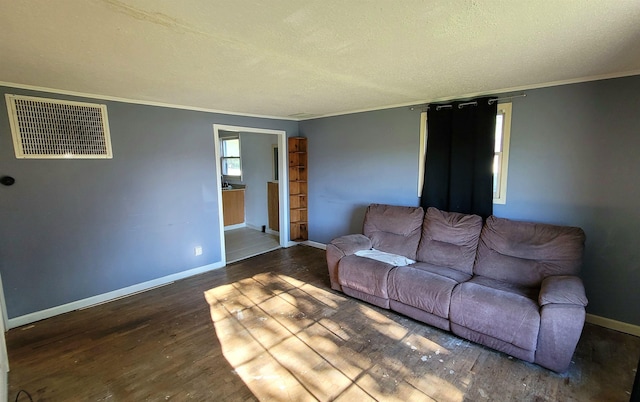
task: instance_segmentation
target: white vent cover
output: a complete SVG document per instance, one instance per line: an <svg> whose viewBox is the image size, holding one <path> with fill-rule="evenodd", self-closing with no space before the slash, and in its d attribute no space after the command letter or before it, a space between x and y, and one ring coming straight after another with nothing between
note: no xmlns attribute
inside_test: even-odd
<svg viewBox="0 0 640 402"><path fill-rule="evenodd" d="M52 159L74 158L87 159L103 159L112 158L112 152L108 125L106 105L6 94L6 98L16 157L21 158Z"/></svg>

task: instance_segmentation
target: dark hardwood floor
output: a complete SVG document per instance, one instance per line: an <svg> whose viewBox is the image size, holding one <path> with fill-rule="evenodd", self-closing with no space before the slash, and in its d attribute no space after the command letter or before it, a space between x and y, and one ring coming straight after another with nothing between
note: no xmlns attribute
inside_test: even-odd
<svg viewBox="0 0 640 402"><path fill-rule="evenodd" d="M7 342L10 362L9 401L23 388L39 401L163 401L338 400L351 401L377 400L496 401L628 401L640 352L640 338L587 324L568 373L560 375L464 340L389 311L378 308L329 290L324 251L300 245L245 260L227 267L112 302L65 314L7 332Z"/></svg>

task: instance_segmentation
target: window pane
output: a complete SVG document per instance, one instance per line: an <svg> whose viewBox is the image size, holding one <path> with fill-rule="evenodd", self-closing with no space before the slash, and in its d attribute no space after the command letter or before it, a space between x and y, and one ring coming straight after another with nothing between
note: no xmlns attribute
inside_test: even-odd
<svg viewBox="0 0 640 402"><path fill-rule="evenodd" d="M494 204L506 204L508 170L510 139L510 131L512 111L512 107L511 103L498 104L498 110L496 116L496 124L494 150L493 183L494 196L493 200Z"/></svg>
<svg viewBox="0 0 640 402"><path fill-rule="evenodd" d="M240 142L238 138L234 139L222 139L222 157L240 157Z"/></svg>
<svg viewBox="0 0 640 402"><path fill-rule="evenodd" d="M502 147L503 127L504 116L502 113L498 113L496 117L495 136L495 147L494 152L500 152L502 151Z"/></svg>
<svg viewBox="0 0 640 402"><path fill-rule="evenodd" d="M228 176L241 176L240 158L222 158L222 171L223 175Z"/></svg>
<svg viewBox="0 0 640 402"><path fill-rule="evenodd" d="M499 196L500 171L500 169L501 155L497 153L494 155L493 168L493 190L494 198L498 198Z"/></svg>

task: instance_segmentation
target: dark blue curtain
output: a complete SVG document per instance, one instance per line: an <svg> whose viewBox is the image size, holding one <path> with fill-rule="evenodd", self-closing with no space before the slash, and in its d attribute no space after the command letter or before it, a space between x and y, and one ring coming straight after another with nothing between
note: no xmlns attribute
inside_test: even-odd
<svg viewBox="0 0 640 402"><path fill-rule="evenodd" d="M427 147L424 180L421 201L421 207L426 208L432 206L445 211L479 215L485 219L492 214L493 198L493 177L492 168L493 164L497 102L488 103L491 98L484 97L468 101L458 101L440 105L431 104L427 113Z"/></svg>

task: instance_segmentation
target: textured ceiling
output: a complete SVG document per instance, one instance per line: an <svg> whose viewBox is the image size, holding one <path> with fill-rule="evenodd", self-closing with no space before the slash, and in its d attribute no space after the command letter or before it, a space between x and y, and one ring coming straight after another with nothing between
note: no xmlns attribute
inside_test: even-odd
<svg viewBox="0 0 640 402"><path fill-rule="evenodd" d="M247 114L287 117L334 114L485 93L603 77L640 74L640 0L368 0L263 0L59 0L0 0L0 82Z"/></svg>

